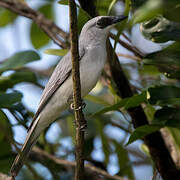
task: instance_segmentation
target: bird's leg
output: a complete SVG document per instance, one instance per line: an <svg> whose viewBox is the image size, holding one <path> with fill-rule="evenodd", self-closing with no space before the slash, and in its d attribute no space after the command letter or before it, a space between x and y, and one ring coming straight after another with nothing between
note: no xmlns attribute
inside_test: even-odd
<svg viewBox="0 0 180 180"><path fill-rule="evenodd" d="M82 102L81 106L77 107L79 108L74 108L73 98L72 95L69 99L68 97L68 101L67 101L70 107L69 110L71 113L74 113L74 111L79 111L77 110L84 109L86 107L86 103L82 100ZM87 122L86 121L84 122L82 127L80 127L83 132L85 130L87 126ZM76 121L74 121L75 126L76 125Z"/></svg>
<svg viewBox="0 0 180 180"><path fill-rule="evenodd" d="M72 96L68 98L68 101L67 101L70 107L69 110L70 113L74 114L74 111L77 110L75 111L82 109L84 109L86 107L86 103L82 100L82 105L75 109L75 107L74 109L73 97ZM80 129L84 130L87 126L87 123L83 123L86 124ZM76 121L72 122L76 125Z"/></svg>
<svg viewBox="0 0 180 180"><path fill-rule="evenodd" d="M84 109L86 107L86 103L82 100L82 103L80 107L79 105L79 107L75 109L74 106L73 101L70 105L70 108L73 110L77 110L75 111L82 109Z"/></svg>

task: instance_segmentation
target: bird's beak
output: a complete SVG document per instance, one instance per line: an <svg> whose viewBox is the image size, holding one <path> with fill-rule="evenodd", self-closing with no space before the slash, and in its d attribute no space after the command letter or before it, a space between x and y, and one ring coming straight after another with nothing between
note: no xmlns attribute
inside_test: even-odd
<svg viewBox="0 0 180 180"><path fill-rule="evenodd" d="M122 21L128 17L128 16L121 15L119 16L114 16L112 20L112 24L115 24Z"/></svg>

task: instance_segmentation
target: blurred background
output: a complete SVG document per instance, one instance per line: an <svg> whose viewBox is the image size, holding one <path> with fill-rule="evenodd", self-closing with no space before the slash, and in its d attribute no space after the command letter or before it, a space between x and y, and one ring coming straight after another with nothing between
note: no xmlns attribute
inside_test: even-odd
<svg viewBox="0 0 180 180"><path fill-rule="evenodd" d="M88 127L86 131L85 154L86 163L90 163L97 167L107 170L108 174L121 176L126 179L147 180L151 179L155 177L160 178L150 157L147 146L140 140L136 140L158 129L163 128L161 132L170 138L176 153L175 161L179 163L179 146L180 142L179 138L180 116L179 110L180 104L180 85L179 81L180 77L180 14L178 1L152 0L98 0L93 1L96 7L96 11L100 15L115 15L126 14L130 16L128 22L119 24L111 30L110 41L116 52L123 69L130 83L130 85L135 95L123 102L116 90L115 85L110 77L108 67L105 66L102 76L96 86L89 95L85 97L86 108L84 110L85 116L88 122ZM37 108L43 90L53 70L56 65L67 51L65 50L58 50L59 46L52 42L46 34L31 20L13 13L6 9L0 7L0 109L0 171L7 174L15 156L17 147L21 147L25 139L28 127ZM54 156L70 161L74 161L74 150L75 146L74 142L75 129L73 113L67 109L41 136L37 144L38 147ZM72 167L58 166L47 162L43 163L37 158L30 157L18 176L16 180L31 179L60 179L67 180L72 179L74 171ZM26 3L32 8L44 14L47 18L52 20L63 30L67 37L63 42L68 50L69 45L68 41L69 25L69 9L66 0L57 1L53 0L26 0L21 3ZM153 130L148 132L145 128L143 133L133 136L133 126L131 122L131 117L127 111L128 108L135 107L141 104L150 123L154 124ZM75 1L78 5L78 28L79 32L84 24L91 16L80 7L79 1ZM132 144L126 145L132 133Z"/></svg>

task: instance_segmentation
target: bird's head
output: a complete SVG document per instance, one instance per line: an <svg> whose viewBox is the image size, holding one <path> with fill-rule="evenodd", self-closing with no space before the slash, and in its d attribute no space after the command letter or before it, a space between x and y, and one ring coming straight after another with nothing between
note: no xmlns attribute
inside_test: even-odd
<svg viewBox="0 0 180 180"><path fill-rule="evenodd" d="M92 19L87 22L82 29L80 36L80 42L83 41L87 41L87 43L91 43L89 42L100 40L100 41L106 39L110 29L116 24L122 21L127 18L127 16L121 15L119 16L99 16Z"/></svg>

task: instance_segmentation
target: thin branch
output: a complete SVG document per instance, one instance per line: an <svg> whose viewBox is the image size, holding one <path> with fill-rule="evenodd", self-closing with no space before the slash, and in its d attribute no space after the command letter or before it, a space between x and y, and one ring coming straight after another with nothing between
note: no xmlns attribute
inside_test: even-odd
<svg viewBox="0 0 180 180"><path fill-rule="evenodd" d="M30 154L29 158L32 160L37 162L37 161L43 164L45 164L44 160L45 161L50 162L50 164L54 163L59 166L60 164L60 168L65 167L70 168L68 167L73 167L73 168L77 165L75 164L77 163L66 160L64 160L52 155L49 153L41 149L36 146L35 146ZM85 169L86 171L90 171L96 173L105 177L108 178L115 180L123 180L125 179L121 177L116 175L113 176L109 174L105 171L90 164L85 164Z"/></svg>
<svg viewBox="0 0 180 180"><path fill-rule="evenodd" d="M3 7L8 9L15 13L33 20L49 37L58 45L63 48L68 48L69 44L68 46L67 40L69 36L69 35L56 25L55 23L48 19L41 13L31 8L25 3L20 1L14 0L0 0L0 7ZM62 39L63 37L64 41Z"/></svg>
<svg viewBox="0 0 180 180"><path fill-rule="evenodd" d="M76 5L74 0L69 0L69 4L70 28L71 50L72 64L73 92L73 97L74 111L76 126L76 154L75 152L76 158L75 178L75 180L84 180L84 159L83 155L84 149L84 129L86 126L86 121L83 114L82 109L81 90L80 78L79 63L78 41L77 22L77 18Z"/></svg>
<svg viewBox="0 0 180 180"><path fill-rule="evenodd" d="M127 54L117 53L116 52L117 56L119 56L124 57L130 59L138 61L142 61L142 59L140 57L136 56L132 56Z"/></svg>
<svg viewBox="0 0 180 180"><path fill-rule="evenodd" d="M138 57L142 59L142 57L146 56L135 47L131 45L130 45L122 40L120 39L118 40L119 44L120 44L125 48L132 52ZM113 39L115 40L116 39L116 35L115 35L111 33L108 35Z"/></svg>

